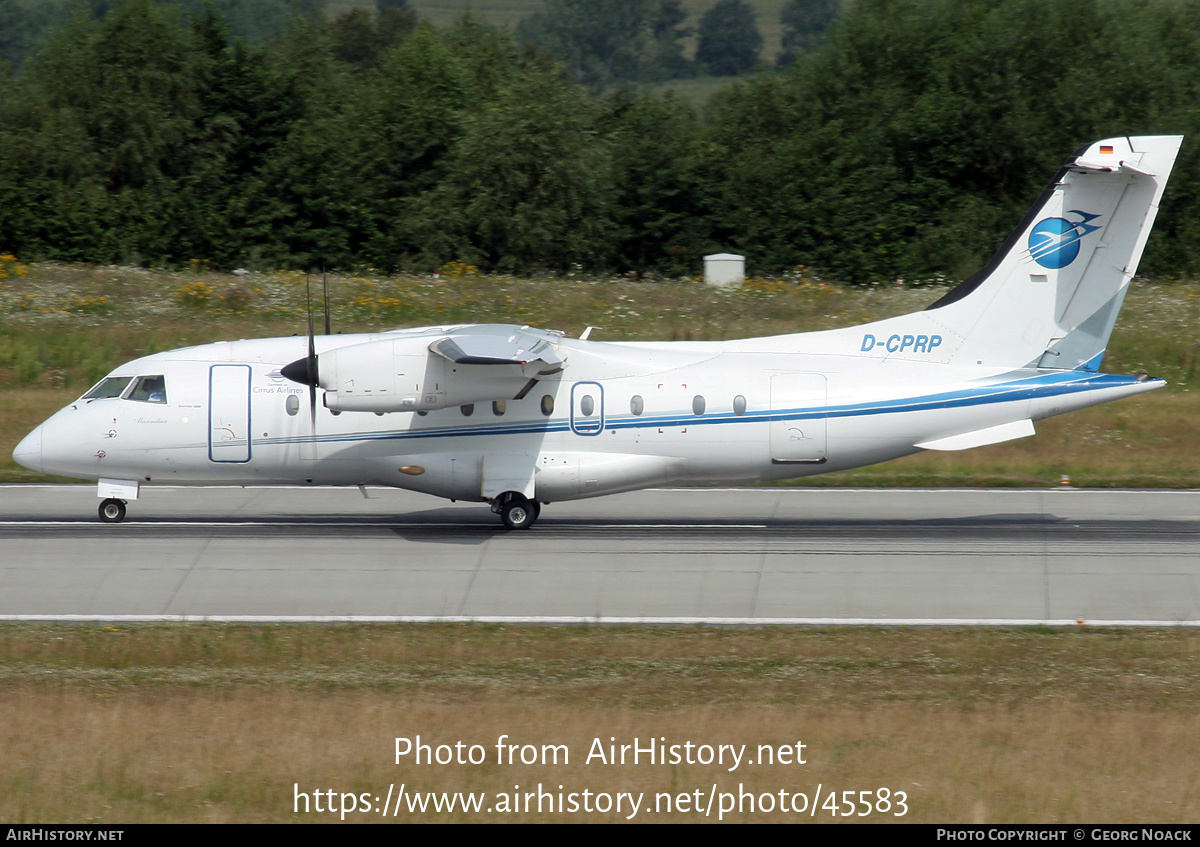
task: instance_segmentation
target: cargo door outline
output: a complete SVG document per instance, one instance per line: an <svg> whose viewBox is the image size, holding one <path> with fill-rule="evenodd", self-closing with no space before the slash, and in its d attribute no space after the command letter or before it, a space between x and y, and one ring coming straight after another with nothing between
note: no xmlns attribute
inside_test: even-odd
<svg viewBox="0 0 1200 847"><path fill-rule="evenodd" d="M214 365L210 368L209 391L209 460L215 463L248 463L251 458L251 367L247 365Z"/></svg>
<svg viewBox="0 0 1200 847"><path fill-rule="evenodd" d="M575 383L571 388L570 428L573 433L583 436L597 436L604 430L604 395L603 386L597 382L588 381ZM590 411L586 406L590 403Z"/></svg>
<svg viewBox="0 0 1200 847"><path fill-rule="evenodd" d="M824 374L797 373L793 374L777 374L771 377L771 413L769 439L770 456L773 464L824 464L827 460L827 419L825 415L827 383ZM775 418L775 412L804 410L807 414L802 417Z"/></svg>

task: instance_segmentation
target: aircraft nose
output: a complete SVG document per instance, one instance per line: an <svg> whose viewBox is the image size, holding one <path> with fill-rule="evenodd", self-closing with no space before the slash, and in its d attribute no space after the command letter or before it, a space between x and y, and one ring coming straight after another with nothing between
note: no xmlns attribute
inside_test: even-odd
<svg viewBox="0 0 1200 847"><path fill-rule="evenodd" d="M42 427L39 426L23 439L13 451L13 459L19 464L31 470L42 472Z"/></svg>

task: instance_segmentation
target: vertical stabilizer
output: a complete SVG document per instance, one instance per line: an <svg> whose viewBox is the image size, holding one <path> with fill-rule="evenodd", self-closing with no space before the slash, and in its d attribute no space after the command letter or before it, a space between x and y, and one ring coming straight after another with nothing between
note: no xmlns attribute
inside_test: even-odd
<svg viewBox="0 0 1200 847"><path fill-rule="evenodd" d="M945 361L1019 367L1097 370L1130 281L1135 273L1183 137L1179 136L1116 137L1086 145L1073 155L988 265L922 313L944 330Z"/></svg>

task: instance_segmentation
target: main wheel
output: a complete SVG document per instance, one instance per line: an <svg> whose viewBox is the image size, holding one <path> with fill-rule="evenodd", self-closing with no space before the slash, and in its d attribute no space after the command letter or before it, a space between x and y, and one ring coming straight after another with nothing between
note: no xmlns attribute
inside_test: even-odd
<svg viewBox="0 0 1200 847"><path fill-rule="evenodd" d="M538 515L538 507L535 502L531 502L523 497L513 497L501 506L500 513L503 522L507 528L515 530L528 529L534 522Z"/></svg>
<svg viewBox="0 0 1200 847"><path fill-rule="evenodd" d="M102 501L99 507L98 513L101 521L111 523L117 523L122 521L126 515L126 502L122 500L114 498L107 498Z"/></svg>

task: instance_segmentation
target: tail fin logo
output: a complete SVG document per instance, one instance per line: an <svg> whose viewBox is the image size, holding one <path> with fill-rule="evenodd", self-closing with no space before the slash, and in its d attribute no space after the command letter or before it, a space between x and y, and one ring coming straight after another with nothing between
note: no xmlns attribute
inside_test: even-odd
<svg viewBox="0 0 1200 847"><path fill-rule="evenodd" d="M1080 220L1074 221L1059 217L1046 218L1034 226L1029 237L1029 249L1031 257L1041 266L1052 269L1061 269L1072 263L1078 256L1080 249L1079 240L1102 227L1089 223L1100 215L1076 210L1070 210L1067 215L1079 216Z"/></svg>

